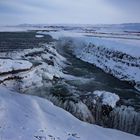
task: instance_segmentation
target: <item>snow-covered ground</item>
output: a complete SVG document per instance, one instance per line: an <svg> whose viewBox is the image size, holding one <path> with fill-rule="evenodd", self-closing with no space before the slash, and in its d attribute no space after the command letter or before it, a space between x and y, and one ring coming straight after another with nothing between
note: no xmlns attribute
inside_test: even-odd
<svg viewBox="0 0 140 140"><path fill-rule="evenodd" d="M50 102L44 99L39 98L39 97L23 95L6 89L4 87L0 87L0 112L1 110L0 117L0 136L1 140L119 140L125 140L123 139L130 140L140 140L140 138L136 136L119 131L100 127L95 125L88 124L80 121L67 112L55 106Z"/></svg>

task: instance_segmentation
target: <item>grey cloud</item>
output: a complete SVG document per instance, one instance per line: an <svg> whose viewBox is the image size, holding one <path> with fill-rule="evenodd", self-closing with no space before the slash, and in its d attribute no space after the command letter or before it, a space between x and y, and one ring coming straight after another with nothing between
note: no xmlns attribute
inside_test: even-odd
<svg viewBox="0 0 140 140"><path fill-rule="evenodd" d="M27 23L89 23L93 24L100 23L112 23L133 22L140 22L140 17L139 15L140 11L139 7L140 1L136 0L1 0L0 3L0 24L5 24L12 23L10 24ZM14 20L17 19L19 20Z"/></svg>

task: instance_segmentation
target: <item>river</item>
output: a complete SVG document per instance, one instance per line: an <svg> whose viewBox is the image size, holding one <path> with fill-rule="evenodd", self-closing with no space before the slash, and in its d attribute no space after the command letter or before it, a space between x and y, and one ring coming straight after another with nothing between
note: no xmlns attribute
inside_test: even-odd
<svg viewBox="0 0 140 140"><path fill-rule="evenodd" d="M118 79L109 74L106 73L102 70L93 65L83 61L75 57L72 53L68 46L64 46L61 44L61 40L60 39L57 43L56 47L58 52L68 60L70 64L64 70L65 73L71 75L78 77L83 78L83 80L71 80L65 81L72 86L75 86L81 93L82 94L89 92L92 92L96 90L103 90L111 92L118 94L122 101L124 105L131 106L135 108L135 110L140 111L140 92L139 92L129 84L127 82L121 81ZM88 80L82 81L85 79L90 79Z"/></svg>

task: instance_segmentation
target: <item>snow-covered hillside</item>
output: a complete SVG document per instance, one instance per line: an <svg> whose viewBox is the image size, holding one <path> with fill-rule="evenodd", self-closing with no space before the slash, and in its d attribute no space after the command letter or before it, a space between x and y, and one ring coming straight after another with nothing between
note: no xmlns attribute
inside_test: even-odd
<svg viewBox="0 0 140 140"><path fill-rule="evenodd" d="M140 138L136 136L115 130L104 128L98 126L85 123L80 121L67 112L55 106L50 102L44 99L42 99L38 97L20 94L13 91L10 91L4 88L5 87L0 87L0 136L1 140L125 140L123 139L130 140L140 140Z"/></svg>

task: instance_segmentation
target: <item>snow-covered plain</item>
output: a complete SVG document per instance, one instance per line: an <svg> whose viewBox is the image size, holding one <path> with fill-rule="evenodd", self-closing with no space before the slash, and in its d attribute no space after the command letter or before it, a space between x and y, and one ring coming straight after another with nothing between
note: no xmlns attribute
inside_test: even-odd
<svg viewBox="0 0 140 140"><path fill-rule="evenodd" d="M42 99L38 97L20 94L13 91L8 91L10 90L3 88L5 87L0 87L0 136L1 140L125 140L123 139L130 140L140 140L140 137L139 137L119 131L100 127L95 125L88 124L80 121L67 112L55 106L50 102L44 99Z"/></svg>

